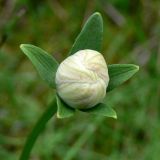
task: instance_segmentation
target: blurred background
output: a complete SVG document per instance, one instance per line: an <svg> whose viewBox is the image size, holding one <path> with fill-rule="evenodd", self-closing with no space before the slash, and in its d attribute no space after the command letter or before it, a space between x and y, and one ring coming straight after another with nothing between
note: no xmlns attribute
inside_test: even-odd
<svg viewBox="0 0 160 160"><path fill-rule="evenodd" d="M78 1L70 0L0 0L0 160L17 160L22 150L26 138L37 120L47 107L53 96L53 90L49 88L40 78L32 64L20 50L18 46L22 43L28 43L37 45L56 57L60 63L67 55L74 41L85 21L93 12L97 11L102 14L104 22L104 38L102 51L108 64L117 63L133 63L140 66L140 71L130 80L112 92L108 93L106 101L117 111L118 119L116 120L110 118L98 117L83 113L78 113L73 117L66 119L58 119L54 116L48 123L45 130L40 136L36 143L32 153L31 160L156 160L160 159L160 77L160 0L80 0Z"/></svg>

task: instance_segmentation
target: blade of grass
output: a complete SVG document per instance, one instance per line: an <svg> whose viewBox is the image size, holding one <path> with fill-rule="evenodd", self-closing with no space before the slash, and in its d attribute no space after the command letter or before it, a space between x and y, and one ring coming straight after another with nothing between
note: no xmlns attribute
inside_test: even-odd
<svg viewBox="0 0 160 160"><path fill-rule="evenodd" d="M94 132L102 122L105 118L100 116L98 116L93 120L93 124L88 125L85 130L80 136L72 147L69 149L64 157L64 160L71 160L75 157L79 150L84 144L93 134Z"/></svg>

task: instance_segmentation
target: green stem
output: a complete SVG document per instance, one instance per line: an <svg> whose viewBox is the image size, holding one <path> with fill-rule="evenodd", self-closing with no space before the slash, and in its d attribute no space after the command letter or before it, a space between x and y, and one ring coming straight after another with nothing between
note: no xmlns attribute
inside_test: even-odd
<svg viewBox="0 0 160 160"><path fill-rule="evenodd" d="M44 129L46 125L46 124L52 117L56 112L57 110L56 104L56 100L54 99L52 103L51 102L51 106L50 104L47 110L46 110L37 122L35 126L31 132L27 139L21 155L19 160L28 160L30 156L31 151L36 141L36 140L40 134Z"/></svg>

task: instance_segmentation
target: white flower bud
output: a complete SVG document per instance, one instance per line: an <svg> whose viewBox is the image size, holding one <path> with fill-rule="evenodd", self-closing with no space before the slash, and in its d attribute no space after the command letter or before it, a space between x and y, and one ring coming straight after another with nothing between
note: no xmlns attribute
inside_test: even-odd
<svg viewBox="0 0 160 160"><path fill-rule="evenodd" d="M92 50L87 49L85 50L81 50L70 56L63 61L60 65L57 71L56 76L56 85L58 94L62 99L65 103L74 108L81 109L85 109L90 108L94 106L102 101L106 94L106 90L109 81L108 70L106 63L103 57L99 52Z"/></svg>

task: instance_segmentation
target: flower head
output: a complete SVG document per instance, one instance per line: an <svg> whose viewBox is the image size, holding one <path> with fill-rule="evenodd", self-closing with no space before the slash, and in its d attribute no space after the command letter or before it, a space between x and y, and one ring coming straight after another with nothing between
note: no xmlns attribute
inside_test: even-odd
<svg viewBox="0 0 160 160"><path fill-rule="evenodd" d="M139 70L139 66L132 64L112 64L107 66L102 54L96 51L100 51L103 37L103 21L100 13L97 12L90 16L79 34L76 39L69 53L70 56L65 59L60 65L55 58L42 49L38 47L34 46L30 44L22 44L20 47L27 57L31 60L33 64L36 68L42 79L52 88L56 89L56 94L53 96L56 97L57 117L61 118L65 118L74 115L76 109L84 112L116 118L117 117L116 113L113 108L109 106L106 100L102 101L106 94L115 88L122 84L129 79Z"/></svg>
<svg viewBox="0 0 160 160"><path fill-rule="evenodd" d="M109 81L108 70L106 63L101 53L98 52L94 50L87 49L85 50L81 50L75 53L75 54L68 57L59 65L56 75L56 86L58 94L68 105L74 108L83 109L91 108L92 107L96 105L102 101L106 94L106 90Z"/></svg>

